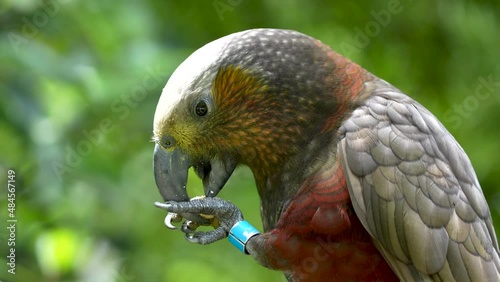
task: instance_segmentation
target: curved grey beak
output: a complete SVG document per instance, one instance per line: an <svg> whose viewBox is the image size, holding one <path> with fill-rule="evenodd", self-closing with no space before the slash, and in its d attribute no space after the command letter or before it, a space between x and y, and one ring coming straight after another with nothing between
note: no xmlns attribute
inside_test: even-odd
<svg viewBox="0 0 500 282"><path fill-rule="evenodd" d="M186 190L188 171L191 166L194 166L197 174L203 182L206 197L215 197L230 177L236 166L233 162L229 161L215 160L204 162L193 163L189 155L185 154L179 147L172 150L167 150L156 144L154 150L153 162L155 181L160 193L165 201L172 201L181 202L190 200ZM197 214L187 213L179 215L189 220L195 221L200 224L209 224L209 221Z"/></svg>
<svg viewBox="0 0 500 282"><path fill-rule="evenodd" d="M186 189L188 170L190 166L190 158L179 149L175 149L172 151L167 151L157 144L156 144L154 149L153 162L155 181L160 193L165 201L174 201L178 202L185 201L189 201Z"/></svg>

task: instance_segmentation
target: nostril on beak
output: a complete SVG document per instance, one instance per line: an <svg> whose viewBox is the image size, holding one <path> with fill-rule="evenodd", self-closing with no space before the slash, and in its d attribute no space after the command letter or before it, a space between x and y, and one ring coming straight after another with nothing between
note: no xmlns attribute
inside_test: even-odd
<svg viewBox="0 0 500 282"><path fill-rule="evenodd" d="M173 147L176 143L174 138L172 136L168 135L163 135L161 139L161 143L160 145L166 149Z"/></svg>

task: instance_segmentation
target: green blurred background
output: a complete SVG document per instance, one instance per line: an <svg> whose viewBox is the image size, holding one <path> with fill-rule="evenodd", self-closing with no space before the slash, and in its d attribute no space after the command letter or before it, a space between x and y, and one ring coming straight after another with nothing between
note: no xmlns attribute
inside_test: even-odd
<svg viewBox="0 0 500 282"><path fill-rule="evenodd" d="M87 281L92 282L127 281L285 281L281 274L261 267L249 257L240 254L225 240L209 246L193 245L184 240L180 232L168 231L163 224L165 212L154 207L153 202L161 199L154 183L151 164L153 145L150 141L153 115L162 88L173 71L187 56L202 45L222 36L245 29L260 27L295 29L318 38L380 77L395 85L430 109L445 125L462 145L472 161L490 206L495 223L500 232L500 193L498 189L500 170L500 51L500 7L497 1L412 1L408 0L333 2L216 0L193 2L151 0L145 1L5 0L0 3L0 124L1 236L0 281ZM259 203L250 172L243 168L237 171L220 195L241 207L246 218L260 229ZM8 229L6 193L8 168L16 171L16 275L6 273ZM201 194L200 182L191 176L189 184L191 195Z"/></svg>

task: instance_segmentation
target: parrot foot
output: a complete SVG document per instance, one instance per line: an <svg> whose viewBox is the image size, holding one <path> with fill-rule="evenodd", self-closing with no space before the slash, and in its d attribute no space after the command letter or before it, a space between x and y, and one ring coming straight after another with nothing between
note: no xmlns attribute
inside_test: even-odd
<svg viewBox="0 0 500 282"><path fill-rule="evenodd" d="M215 198L205 197L207 198L196 199L186 202L177 202L169 201L165 203L157 202L154 205L170 212L165 220L165 224L172 229L170 226L174 227L171 223L172 221L179 220L175 215L182 213L188 213L201 214L206 218L210 220L211 224L215 229L213 230L204 232L195 230L201 225L199 223L192 221L185 221L180 229L184 233L186 238L189 242L201 244L209 244L227 237L232 227L238 222L242 221L243 217L241 211L231 203L220 198ZM169 214L174 214L169 217Z"/></svg>

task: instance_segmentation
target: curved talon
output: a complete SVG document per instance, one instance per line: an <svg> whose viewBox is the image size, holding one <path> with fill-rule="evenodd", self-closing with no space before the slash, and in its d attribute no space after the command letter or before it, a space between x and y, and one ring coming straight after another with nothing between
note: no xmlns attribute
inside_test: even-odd
<svg viewBox="0 0 500 282"><path fill-rule="evenodd" d="M167 203L159 202L155 202L154 205L159 208L166 209L168 209L169 205Z"/></svg>
<svg viewBox="0 0 500 282"><path fill-rule="evenodd" d="M180 228L181 231L187 235L193 231L191 230L189 230L188 225L187 226L188 221L184 221L184 222Z"/></svg>
<svg viewBox="0 0 500 282"><path fill-rule="evenodd" d="M174 212L178 213L181 219L184 218L191 220L195 220L200 223L198 224L206 225L210 225L210 220L198 214L189 212L179 212L178 210L179 208L183 209L182 204L186 204L186 202L181 203L170 201L166 201L168 202L155 202L154 205L159 208L164 209L170 212ZM178 221L173 221L176 222Z"/></svg>
<svg viewBox="0 0 500 282"><path fill-rule="evenodd" d="M174 222L180 222L182 218L181 216L175 213L173 213L169 212L165 218L164 222L167 228L168 228L172 230L178 229L171 223Z"/></svg>
<svg viewBox="0 0 500 282"><path fill-rule="evenodd" d="M181 227L181 231L187 234L192 233L200 226L200 224L196 222L188 220L186 220Z"/></svg>
<svg viewBox="0 0 500 282"><path fill-rule="evenodd" d="M199 243L200 241L200 239L198 235L196 234L198 233L186 233L185 235L185 239L190 242L193 243Z"/></svg>

